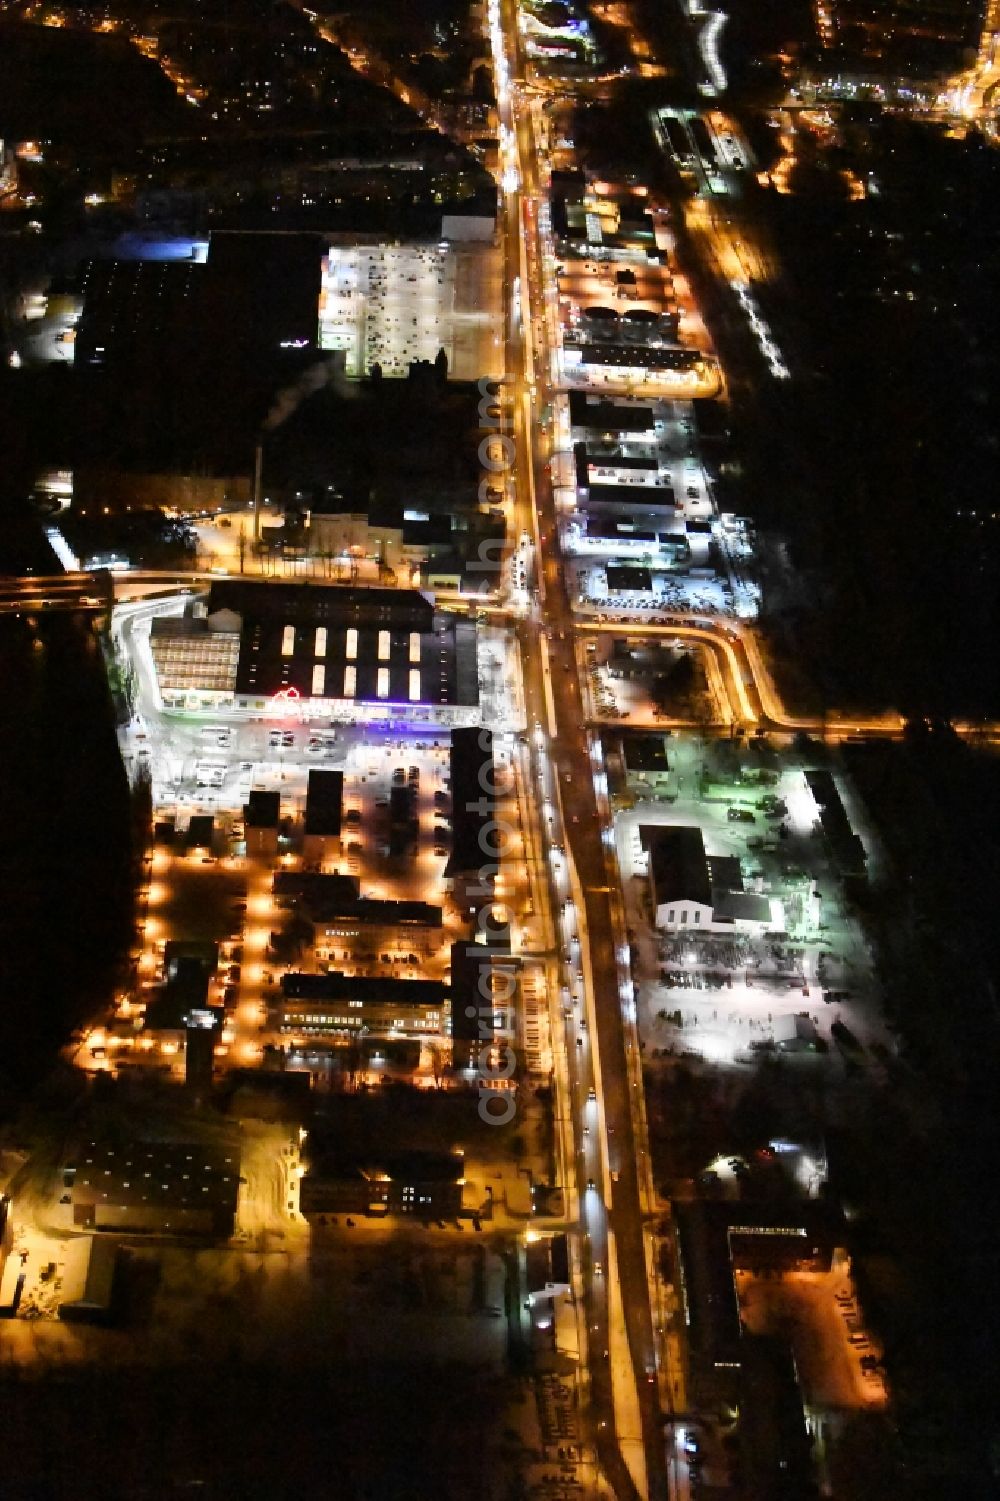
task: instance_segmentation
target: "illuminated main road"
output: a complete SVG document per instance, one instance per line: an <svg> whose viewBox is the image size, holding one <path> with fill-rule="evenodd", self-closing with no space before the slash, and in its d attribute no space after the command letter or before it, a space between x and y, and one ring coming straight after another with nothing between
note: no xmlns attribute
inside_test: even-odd
<svg viewBox="0 0 1000 1501"><path fill-rule="evenodd" d="M699 641L715 655L733 728L790 733L900 735L904 727L899 715L835 722L786 714L751 628L736 622L700 619L691 612L665 625L644 625L627 618L593 623L575 617L566 586L549 468L554 368L547 311L553 291L539 225L545 190L534 136L531 95L524 89L515 0L491 0L490 10L500 123L505 259L507 405L516 438L514 519L518 532L535 536L537 594L519 621L526 708L545 778L554 777L564 834L575 872L589 1027L573 1012L567 1032L571 1120L577 1133L577 1170L589 1353L591 1433L610 1481L619 1495L675 1496L680 1489L671 1461L669 1405L678 1371L656 1373L668 1352L657 1343L651 1310L646 1228L655 1203L649 1182L641 1096L642 1085L620 884L614 858L599 738L587 732L576 646L578 638L594 632L638 633ZM618 1332L624 1335L626 1371L613 1370Z"/></svg>
<svg viewBox="0 0 1000 1501"><path fill-rule="evenodd" d="M110 599L105 597L101 586L89 572L75 572L49 576L33 575L0 577L0 614L13 615L35 615L52 611L102 611L110 605Z"/></svg>
<svg viewBox="0 0 1000 1501"><path fill-rule="evenodd" d="M655 1381L656 1355L649 1296L638 1166L641 1145L634 1136L632 1098L639 1088L632 1032L623 1011L624 942L612 939L621 929L617 888L600 817L590 743L583 727L586 716L576 665L574 619L561 565L553 495L547 467L552 439L539 414L551 410L550 361L546 336L544 264L537 220L542 191L528 102L520 89L521 70L514 0L491 5L501 133L507 302L507 402L514 433L517 526L535 537L537 604L520 623L526 710L547 773L555 783L562 825L575 872L576 914L586 977L586 1006L574 1008L567 1032L570 1053L570 1111L577 1137L577 1181L589 1355L590 1427L607 1476L619 1496L667 1494L664 1434ZM617 1439L630 1440L628 1468Z"/></svg>

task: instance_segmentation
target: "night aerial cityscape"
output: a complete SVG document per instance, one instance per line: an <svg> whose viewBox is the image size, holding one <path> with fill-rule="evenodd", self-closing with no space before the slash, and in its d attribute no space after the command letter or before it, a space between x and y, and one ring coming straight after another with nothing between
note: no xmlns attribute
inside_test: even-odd
<svg viewBox="0 0 1000 1501"><path fill-rule="evenodd" d="M1000 380L1000 5L997 0L542 0L0 0L0 1496L6 1501L282 1501L983 1501L1000 1496Z"/></svg>

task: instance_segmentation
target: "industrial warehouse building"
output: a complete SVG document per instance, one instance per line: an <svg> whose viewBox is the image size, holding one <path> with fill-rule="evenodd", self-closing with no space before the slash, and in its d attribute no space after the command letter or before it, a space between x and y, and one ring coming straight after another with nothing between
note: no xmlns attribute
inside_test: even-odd
<svg viewBox="0 0 1000 1501"><path fill-rule="evenodd" d="M75 1163L65 1170L66 1179L72 1179L71 1196L73 1226L92 1230L150 1234L192 1234L225 1238L233 1232L239 1180L239 1153L235 1145L230 1152L190 1142L89 1141L81 1145Z"/></svg>
<svg viewBox="0 0 1000 1501"><path fill-rule="evenodd" d="M706 854L701 830L697 827L639 825L640 842L648 857L648 877L656 927L672 931L717 932L783 930L784 918L764 895L744 891L739 859L732 857L711 857Z"/></svg>
<svg viewBox="0 0 1000 1501"><path fill-rule="evenodd" d="M285 712L297 705L303 714L335 720L470 725L481 719L475 622L435 610L433 602L419 591L308 585L274 585L232 580L213 585L202 615L156 618L151 625L150 646L165 709L232 709L262 714L277 705Z"/></svg>

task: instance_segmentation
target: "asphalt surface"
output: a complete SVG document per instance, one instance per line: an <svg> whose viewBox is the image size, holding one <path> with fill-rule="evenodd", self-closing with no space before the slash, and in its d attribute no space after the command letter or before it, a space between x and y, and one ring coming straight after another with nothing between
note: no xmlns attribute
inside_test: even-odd
<svg viewBox="0 0 1000 1501"><path fill-rule="evenodd" d="M582 927L590 988L589 1027L580 1028L575 1016L566 1034L573 1039L568 1062L572 1117L576 1128L578 1187L582 1209L586 1315L589 1328L591 1401L594 1435L608 1478L621 1498L636 1494L614 1437L608 1318L608 1230L614 1233L626 1335L639 1397L649 1496L667 1496L663 1429L656 1386L645 1379L654 1366L654 1343L643 1239L643 1228L618 958L620 912L610 885L576 658L575 623L564 579L548 468L549 440L536 415L553 399L546 381L548 358L532 362L536 388L528 416L530 354L515 318L508 316L507 367L517 435L518 514L540 542L538 611L520 624L527 722L554 728L547 750L562 809L564 830L584 902ZM513 110L523 191L508 194L505 214L507 311L512 312L512 280L527 266L532 316L544 325L541 251L537 233L539 174L527 109ZM503 11L513 78L519 77L514 9L509 3ZM607 1131L607 1158L598 1148L598 1123ZM587 1100L591 1086L599 1090L598 1111ZM605 1182L605 1160L618 1177ZM524 509L534 494L534 517Z"/></svg>

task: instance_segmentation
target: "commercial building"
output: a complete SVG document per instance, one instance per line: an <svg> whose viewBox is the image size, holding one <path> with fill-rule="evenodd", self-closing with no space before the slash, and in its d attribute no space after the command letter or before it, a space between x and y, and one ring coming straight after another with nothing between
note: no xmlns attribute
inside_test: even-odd
<svg viewBox="0 0 1000 1501"><path fill-rule="evenodd" d="M277 906L291 909L311 924L318 958L337 954L360 957L387 949L394 959L401 954L427 955L441 947L442 908L421 901L362 898L356 877L307 871L277 871L273 878L273 891Z"/></svg>
<svg viewBox="0 0 1000 1501"><path fill-rule="evenodd" d="M451 1002L451 1032L453 1043L453 1064L456 1069L475 1069L482 1053L489 1053L498 1035L512 1037L514 1033L520 960L510 953L509 943L479 943L462 941L452 944L450 978Z"/></svg>
<svg viewBox="0 0 1000 1501"><path fill-rule="evenodd" d="M162 617L154 621L151 643L164 708L181 710L228 709L257 714L276 712L351 721L477 724L481 716L475 623L435 609L431 599L413 590L261 583L235 580L213 585L204 617Z"/></svg>
<svg viewBox="0 0 1000 1501"><path fill-rule="evenodd" d="M499 831L496 821L496 790L493 737L489 729L462 729L452 732L450 762L452 810L452 847L445 869L445 875L457 906L471 914L491 902L499 866Z"/></svg>
<svg viewBox="0 0 1000 1501"><path fill-rule="evenodd" d="M638 791L662 789L669 781L670 770L667 752L667 743L665 735L649 734L636 734L622 736L621 751L627 785Z"/></svg>
<svg viewBox="0 0 1000 1501"><path fill-rule="evenodd" d="M343 771L314 769L309 771L305 811L303 853L306 863L320 862L340 851L343 811Z"/></svg>
<svg viewBox="0 0 1000 1501"><path fill-rule="evenodd" d="M678 1231L682 1276L683 1306L697 1380L716 1391L734 1391L733 1383L745 1356L745 1339L735 1275L736 1271L773 1275L785 1272L830 1270L836 1248L842 1243L843 1226L825 1201L809 1200L790 1202L738 1200L673 1200L672 1211Z"/></svg>
<svg viewBox="0 0 1000 1501"><path fill-rule="evenodd" d="M369 1216L402 1214L425 1218L457 1218L462 1211L464 1179L464 1158L457 1154L440 1154L416 1151L379 1155L373 1163L358 1164L345 1162L315 1143L310 1135L304 1153L312 1161L300 1184L299 1210L307 1217L322 1214L355 1214Z"/></svg>
<svg viewBox="0 0 1000 1501"><path fill-rule="evenodd" d="M282 976L280 1001L276 1004L279 1031L297 1037L378 1035L422 1036L439 1034L446 1029L449 988L441 981L350 975L333 971L322 974L291 972Z"/></svg>
<svg viewBox="0 0 1000 1501"><path fill-rule="evenodd" d="M629 485L597 482L591 484L578 497L578 508L585 512L613 510L617 512L641 512L644 516L672 519L676 511L676 498L670 485Z"/></svg>
<svg viewBox="0 0 1000 1501"><path fill-rule="evenodd" d="M272 858L277 854L280 817L280 793L271 791L255 790L250 793L243 810L247 856L258 855Z"/></svg>
<svg viewBox="0 0 1000 1501"><path fill-rule="evenodd" d="M767 1497L769 1501L810 1501L820 1495L815 1476L811 1446L792 1348L778 1339L760 1336L744 1336L737 1391L739 1452L746 1496Z"/></svg>
<svg viewBox="0 0 1000 1501"><path fill-rule="evenodd" d="M404 376L415 361L434 361L442 349L447 357L449 377L468 381L499 372L501 261L494 234L488 241L471 237L426 244L385 243L332 245L323 261L319 309L319 340L321 349L344 351L348 376L368 375L376 364L385 376Z"/></svg>
<svg viewBox="0 0 1000 1501"><path fill-rule="evenodd" d="M74 1226L100 1231L175 1235L186 1234L226 1237L232 1233L239 1182L238 1150L228 1151L185 1142L150 1142L88 1141L81 1146L74 1166L66 1171L74 1179L70 1193Z"/></svg>
<svg viewBox="0 0 1000 1501"><path fill-rule="evenodd" d="M730 932L737 930L756 932L783 927L783 917L773 912L770 901L764 896L744 891L739 861L731 857L710 857L706 854L701 829L694 827L654 825L640 825L640 842L648 857L648 876L656 927L672 931Z"/></svg>
<svg viewBox="0 0 1000 1501"><path fill-rule="evenodd" d="M595 433L611 436L626 436L642 439L649 443L655 443L657 438L654 414L651 406L628 398L613 399L583 391L570 391L569 406L571 429L579 429L584 436Z"/></svg>
<svg viewBox="0 0 1000 1501"><path fill-rule="evenodd" d="M239 618L218 616L213 619L157 616L152 620L150 631L150 646L161 696L166 706L179 707L193 701L200 707L225 707L231 702L235 687L240 648Z"/></svg>
<svg viewBox="0 0 1000 1501"><path fill-rule="evenodd" d="M114 1299L120 1249L111 1241L95 1236L91 1241L85 1281L80 1297L61 1303L58 1310L59 1317L67 1322L112 1323L114 1315Z"/></svg>

